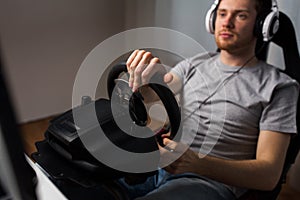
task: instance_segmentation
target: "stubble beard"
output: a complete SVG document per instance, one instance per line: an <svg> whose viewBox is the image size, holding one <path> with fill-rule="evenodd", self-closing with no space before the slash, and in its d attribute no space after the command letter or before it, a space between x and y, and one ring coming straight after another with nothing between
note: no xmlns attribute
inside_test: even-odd
<svg viewBox="0 0 300 200"><path fill-rule="evenodd" d="M216 44L219 49L222 50L228 51L237 50L235 49L239 48L240 45L237 43L235 39L227 40L228 41L220 39L218 35L217 37L215 37Z"/></svg>
<svg viewBox="0 0 300 200"><path fill-rule="evenodd" d="M217 47L221 50L222 50L230 52L236 52L242 49L248 48L251 46L249 46L252 42L251 40L247 40L237 41L237 39L229 40L228 41L219 39L220 38L217 38L215 39Z"/></svg>

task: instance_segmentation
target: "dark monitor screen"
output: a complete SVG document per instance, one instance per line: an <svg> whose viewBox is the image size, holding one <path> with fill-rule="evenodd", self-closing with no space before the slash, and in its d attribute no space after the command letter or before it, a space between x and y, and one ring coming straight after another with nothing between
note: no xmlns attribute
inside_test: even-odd
<svg viewBox="0 0 300 200"><path fill-rule="evenodd" d="M26 160L24 152L23 145L18 129L16 118L6 84L4 70L4 63L0 53L0 200L7 200L11 199L16 200L32 200L37 199L35 194L36 178L34 171Z"/></svg>

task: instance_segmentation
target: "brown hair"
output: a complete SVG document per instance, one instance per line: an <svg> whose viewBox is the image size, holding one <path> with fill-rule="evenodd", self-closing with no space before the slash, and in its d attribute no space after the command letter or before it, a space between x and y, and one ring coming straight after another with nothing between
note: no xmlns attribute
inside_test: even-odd
<svg viewBox="0 0 300 200"><path fill-rule="evenodd" d="M260 15L266 12L269 12L271 9L272 5L272 1L270 0L255 0L256 2L256 3L255 7L258 15Z"/></svg>

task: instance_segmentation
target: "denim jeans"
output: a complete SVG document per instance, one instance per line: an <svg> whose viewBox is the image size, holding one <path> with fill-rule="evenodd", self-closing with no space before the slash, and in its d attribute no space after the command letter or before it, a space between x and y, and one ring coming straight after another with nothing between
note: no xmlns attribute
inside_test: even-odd
<svg viewBox="0 0 300 200"><path fill-rule="evenodd" d="M135 185L129 185L125 183L124 179L120 180L121 185L124 187L127 192L130 199L143 200L180 200L184 199L211 200L231 200L236 199L235 195L223 184L192 173L188 173L177 175L172 175L161 169L160 169L157 175L149 177L144 183Z"/></svg>

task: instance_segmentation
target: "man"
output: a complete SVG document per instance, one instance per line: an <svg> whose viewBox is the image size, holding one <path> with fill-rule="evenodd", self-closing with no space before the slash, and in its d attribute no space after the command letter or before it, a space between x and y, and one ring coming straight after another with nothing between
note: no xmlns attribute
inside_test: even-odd
<svg viewBox="0 0 300 200"><path fill-rule="evenodd" d="M291 135L296 133L295 117L298 94L298 84L275 68L257 59L255 49L257 37L254 33L255 22L262 9L261 4L264 0L221 0L217 8L214 35L220 53L202 54L180 62L177 66L164 76L164 80L171 86L181 84L183 116L181 142L176 142L164 136L163 143L175 151L169 152L164 148L160 148L163 158L178 152L182 153L180 157L160 171L158 178L151 177L145 184L131 186L124 184L133 197L143 196L139 199L235 199L243 194L247 189L272 190L279 181ZM151 53L143 50L135 50L127 60L127 67L130 74L129 84L135 92L142 84L147 82L150 76L158 70L159 58L153 57Z"/></svg>

